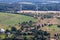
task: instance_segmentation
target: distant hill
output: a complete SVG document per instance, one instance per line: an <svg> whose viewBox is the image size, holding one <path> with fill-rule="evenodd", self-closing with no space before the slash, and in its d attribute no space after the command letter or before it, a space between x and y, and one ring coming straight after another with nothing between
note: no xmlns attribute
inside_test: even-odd
<svg viewBox="0 0 60 40"><path fill-rule="evenodd" d="M23 7L22 8L23 10L36 10L36 5L38 5L39 11L60 11L60 3L42 3L41 1L40 3L35 2L36 5L31 5L31 4L23 4ZM4 11L19 11L20 10L20 4L19 4L20 2L14 2L14 3L0 3L0 11L4 12Z"/></svg>

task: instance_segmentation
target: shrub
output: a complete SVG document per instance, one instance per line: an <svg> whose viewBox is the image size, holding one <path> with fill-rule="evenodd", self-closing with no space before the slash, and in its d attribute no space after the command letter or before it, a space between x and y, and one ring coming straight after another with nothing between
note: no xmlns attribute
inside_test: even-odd
<svg viewBox="0 0 60 40"><path fill-rule="evenodd" d="M56 26L60 28L60 25L58 25Z"/></svg>

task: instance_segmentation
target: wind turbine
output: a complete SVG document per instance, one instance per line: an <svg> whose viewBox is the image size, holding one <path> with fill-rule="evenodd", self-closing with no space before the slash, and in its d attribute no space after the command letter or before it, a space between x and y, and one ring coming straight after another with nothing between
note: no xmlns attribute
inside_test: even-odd
<svg viewBox="0 0 60 40"><path fill-rule="evenodd" d="M38 5L36 5L36 11L38 17Z"/></svg>
<svg viewBox="0 0 60 40"><path fill-rule="evenodd" d="M34 3L28 2L21 2L19 3L20 5L20 13L22 10L23 4L27 4L32 5Z"/></svg>

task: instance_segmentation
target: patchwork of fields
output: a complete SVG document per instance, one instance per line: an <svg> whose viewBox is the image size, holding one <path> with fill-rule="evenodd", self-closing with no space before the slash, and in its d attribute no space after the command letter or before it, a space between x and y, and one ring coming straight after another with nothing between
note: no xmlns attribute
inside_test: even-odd
<svg viewBox="0 0 60 40"><path fill-rule="evenodd" d="M38 20L32 17L19 14L6 13L1 13L0 11L0 30L2 28L6 30L7 29L11 30L11 26L10 28L9 25L16 25L14 26L18 29L21 28L17 25L14 24L16 24L24 22L31 20L34 22L38 22L36 21ZM60 28L57 27L57 25L54 25L50 26L46 26L39 29L39 30L43 30L49 32L51 36L52 37L53 37L55 33L60 33ZM4 35L1 35L0 37L3 37L4 39Z"/></svg>

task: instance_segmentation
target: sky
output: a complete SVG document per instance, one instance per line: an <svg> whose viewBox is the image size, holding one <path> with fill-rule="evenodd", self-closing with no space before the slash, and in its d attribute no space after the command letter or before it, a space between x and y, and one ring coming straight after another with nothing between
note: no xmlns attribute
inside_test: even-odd
<svg viewBox="0 0 60 40"><path fill-rule="evenodd" d="M43 2L54 3L60 3L60 0L0 0L0 2L19 2L20 1L25 2L29 1L30 2Z"/></svg>

